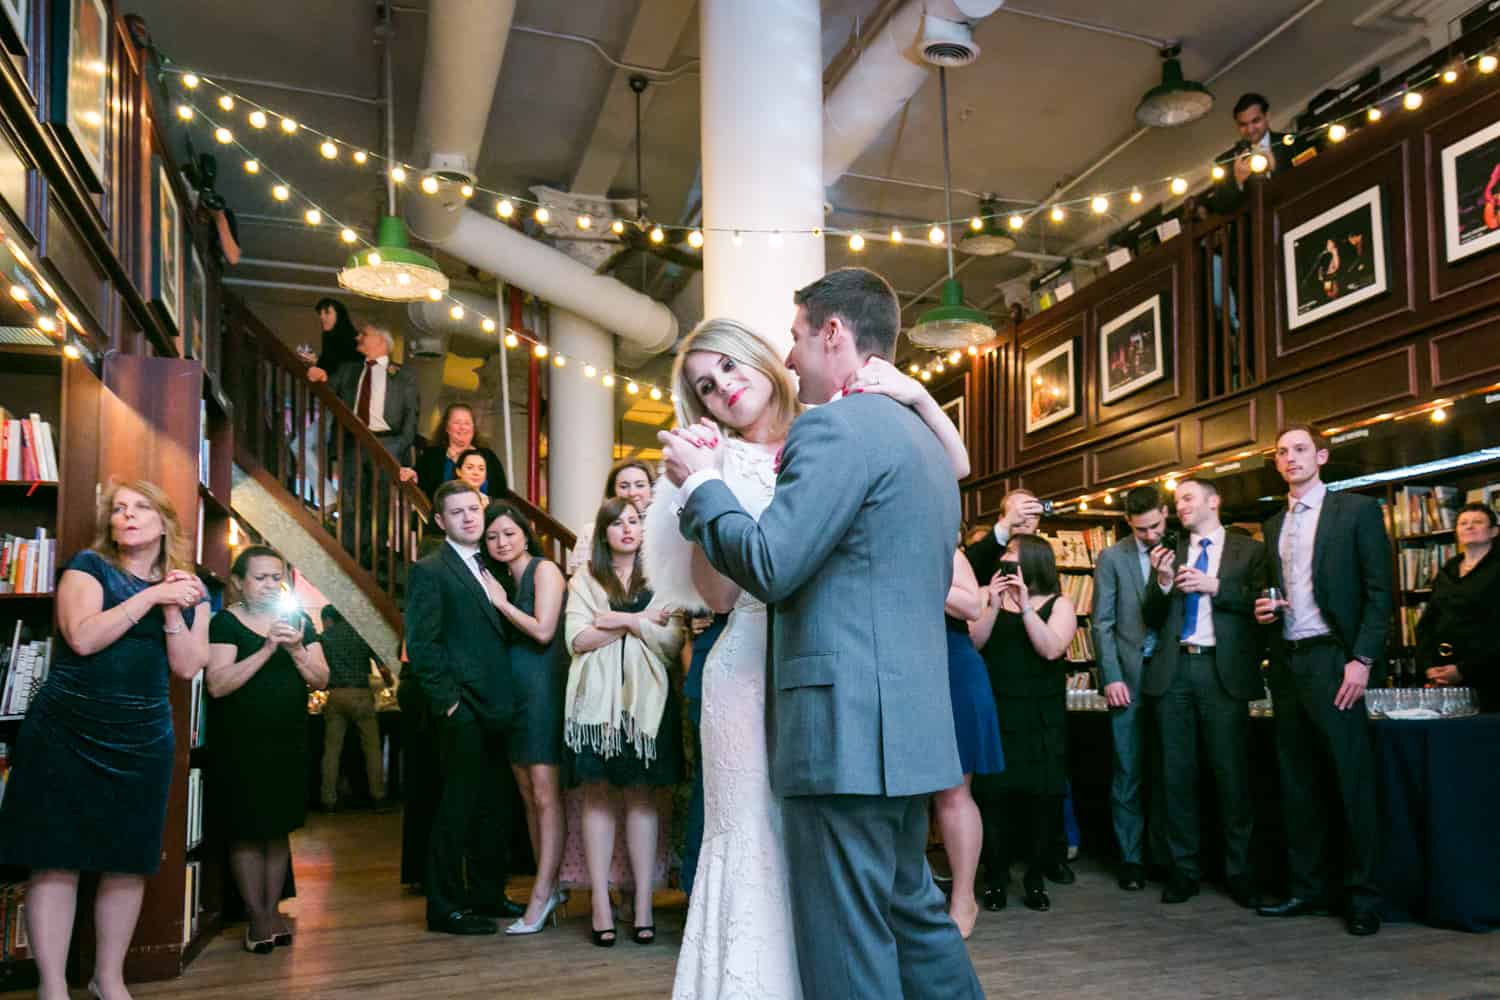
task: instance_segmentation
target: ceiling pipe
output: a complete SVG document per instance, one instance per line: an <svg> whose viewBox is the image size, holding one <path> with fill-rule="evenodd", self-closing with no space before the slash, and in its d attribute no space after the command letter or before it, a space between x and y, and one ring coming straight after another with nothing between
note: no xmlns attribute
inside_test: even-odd
<svg viewBox="0 0 1500 1000"><path fill-rule="evenodd" d="M916 45L922 37L924 20L928 16L971 26L1002 7L1004 0L911 0L894 13L877 32L825 99L823 121L823 180L825 187L837 182L924 84L932 67L917 54Z"/></svg>
<svg viewBox="0 0 1500 1000"><path fill-rule="evenodd" d="M442 180L437 194L405 199L406 213L413 232L424 241L551 304L566 309L621 337L631 358L642 360L671 348L677 338L678 325L669 308L610 277L596 275L591 267L521 232L487 212L470 208L459 187L472 180L498 82L506 38L512 28L515 0L433 0L430 13L415 151Z"/></svg>
<svg viewBox="0 0 1500 1000"><path fill-rule="evenodd" d="M424 298L407 304L407 319L412 332L413 349L424 355L439 356L449 353L471 357L486 357L495 352L505 331L495 296L450 289L446 298L436 302ZM477 325L476 316L488 316L497 320L495 331L486 333ZM452 312L455 303L465 311L456 320Z"/></svg>

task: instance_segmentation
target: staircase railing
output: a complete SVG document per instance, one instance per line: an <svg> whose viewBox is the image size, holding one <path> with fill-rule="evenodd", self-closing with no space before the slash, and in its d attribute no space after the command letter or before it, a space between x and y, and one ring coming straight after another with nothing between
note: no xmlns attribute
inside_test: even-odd
<svg viewBox="0 0 1500 1000"><path fill-rule="evenodd" d="M276 488L299 521L314 532L342 567L371 595L392 624L398 627L406 564L420 555L420 540L431 518L430 501L414 483L401 481L400 468L412 455L399 462L326 384L307 381L308 363L270 331L236 297L225 294L223 389L234 402L236 457L241 467L268 488ZM547 554L562 565L577 540L573 532L542 509L512 492L506 497L530 518Z"/></svg>

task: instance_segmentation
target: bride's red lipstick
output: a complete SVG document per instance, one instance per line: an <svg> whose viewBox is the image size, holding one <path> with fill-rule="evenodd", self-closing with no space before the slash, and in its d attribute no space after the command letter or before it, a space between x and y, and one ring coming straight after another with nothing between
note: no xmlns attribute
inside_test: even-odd
<svg viewBox="0 0 1500 1000"><path fill-rule="evenodd" d="M737 391L729 397L727 404L728 407L733 408L744 394L746 390L742 388L743 389Z"/></svg>

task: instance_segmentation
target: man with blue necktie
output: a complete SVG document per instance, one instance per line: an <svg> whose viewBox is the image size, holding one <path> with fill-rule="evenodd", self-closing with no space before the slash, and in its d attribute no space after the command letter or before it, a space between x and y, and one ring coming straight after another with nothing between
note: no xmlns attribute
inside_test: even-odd
<svg viewBox="0 0 1500 1000"><path fill-rule="evenodd" d="M1223 829L1228 892L1239 905L1254 909L1260 902L1249 855L1253 821L1248 770L1248 702L1264 696L1260 669L1262 638L1253 616L1255 600L1269 578L1269 561L1263 544L1246 535L1227 532L1219 520L1220 498L1212 482L1188 478L1175 489L1178 518L1187 534L1175 553L1158 549L1153 558L1157 581L1148 590L1143 611L1148 624L1161 629L1156 650L1145 671L1142 690L1155 700L1160 729L1167 837L1173 869L1162 896L1163 903L1182 903L1198 894L1200 881L1198 796L1200 755L1213 774Z"/></svg>

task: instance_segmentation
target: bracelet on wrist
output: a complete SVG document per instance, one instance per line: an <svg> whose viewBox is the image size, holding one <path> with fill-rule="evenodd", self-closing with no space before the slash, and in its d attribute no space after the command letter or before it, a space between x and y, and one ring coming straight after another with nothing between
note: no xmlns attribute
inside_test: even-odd
<svg viewBox="0 0 1500 1000"><path fill-rule="evenodd" d="M185 624L180 623L174 627L166 626L163 627L163 632L168 635L174 635L182 632L185 628Z"/></svg>

